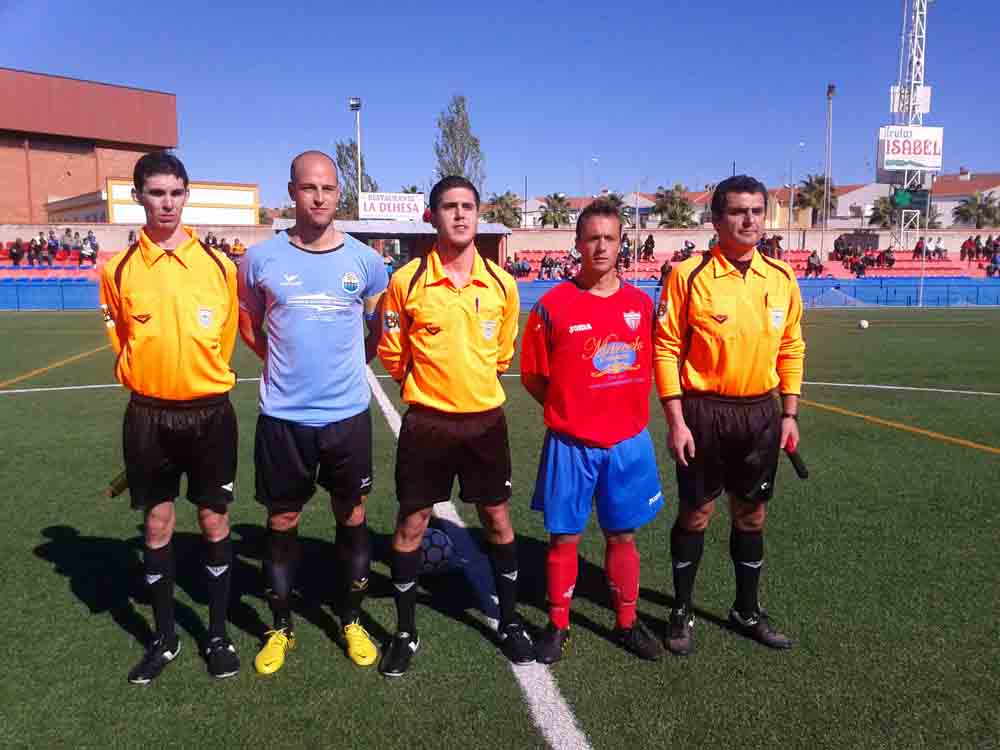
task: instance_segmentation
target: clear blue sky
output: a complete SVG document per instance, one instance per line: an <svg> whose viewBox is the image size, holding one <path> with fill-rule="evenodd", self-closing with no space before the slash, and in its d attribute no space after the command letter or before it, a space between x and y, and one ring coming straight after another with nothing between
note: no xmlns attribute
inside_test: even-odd
<svg viewBox="0 0 1000 750"><path fill-rule="evenodd" d="M289 158L308 147L332 150L333 142L354 136L354 119L345 102L353 94L364 98L362 143L368 168L384 191L415 183L424 186L433 175L436 117L456 92L469 98L472 124L486 157L486 192L522 191L526 175L530 194L594 192L599 185L623 192L681 181L693 189L730 174L731 163L775 186L787 181L789 157L800 140L807 144L796 160L796 174L822 172L826 84L837 84L834 112L834 181L839 184L872 180L877 127L888 122L888 89L897 72L902 3L898 0L845 0L839 3L775 0L697 4L653 0L640 5L603 2L470 4L389 2L269 4L253 2L85 3L63 0L0 0L0 65L173 92L177 95L181 154L193 178L259 183L265 205L283 203ZM1000 3L988 0L938 0L930 7L926 79L933 87L933 111L924 124L945 126L945 169L998 170Z"/></svg>

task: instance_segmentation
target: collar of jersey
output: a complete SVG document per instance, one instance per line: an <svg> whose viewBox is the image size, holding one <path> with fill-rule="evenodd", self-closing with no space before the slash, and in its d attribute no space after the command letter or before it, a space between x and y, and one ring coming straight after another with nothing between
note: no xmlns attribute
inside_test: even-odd
<svg viewBox="0 0 1000 750"><path fill-rule="evenodd" d="M717 244L711 251L714 259L714 277L717 278L731 274L739 274L738 270L722 253L720 248ZM768 266L766 262L761 259L759 252L755 249L751 258L750 270L762 277L767 277L768 273Z"/></svg>
<svg viewBox="0 0 1000 750"><path fill-rule="evenodd" d="M428 252L428 261L426 270L427 278L427 285L434 285L442 283L452 284L451 280L445 273L436 245ZM474 257L473 264L470 276L470 284L475 284L484 287L488 287L488 273L485 267L485 263L479 254L478 249L473 245Z"/></svg>
<svg viewBox="0 0 1000 750"><path fill-rule="evenodd" d="M147 266L150 267L167 254L163 249L150 239L142 229L139 236L139 249ZM183 242L173 251L172 255L186 267L188 266L187 259L192 248L197 244L198 240L196 233L192 228L185 226L181 228L189 235L188 239Z"/></svg>

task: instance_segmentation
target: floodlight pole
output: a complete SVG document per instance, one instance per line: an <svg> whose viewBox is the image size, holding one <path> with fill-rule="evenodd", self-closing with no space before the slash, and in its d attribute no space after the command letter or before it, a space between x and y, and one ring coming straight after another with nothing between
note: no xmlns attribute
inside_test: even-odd
<svg viewBox="0 0 1000 750"><path fill-rule="evenodd" d="M362 102L360 97L349 97L349 106L350 110L355 112L356 118L356 154L357 188L358 214L360 218L360 206L362 187L362 171L361 148L361 128L360 113Z"/></svg>
<svg viewBox="0 0 1000 750"><path fill-rule="evenodd" d="M820 258L825 257L825 241L828 228L828 224L832 195L831 187L832 173L832 149L833 99L836 88L832 83L827 86L826 94L827 101L826 144L826 172L824 184L824 199L823 208L824 212L823 223L823 230L821 236Z"/></svg>

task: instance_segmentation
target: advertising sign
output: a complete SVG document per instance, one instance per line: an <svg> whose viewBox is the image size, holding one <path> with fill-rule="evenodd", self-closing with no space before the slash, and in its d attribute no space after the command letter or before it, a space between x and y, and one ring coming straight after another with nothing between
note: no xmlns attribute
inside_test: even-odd
<svg viewBox="0 0 1000 750"><path fill-rule="evenodd" d="M879 154L878 169L886 172L911 171L940 171L942 167L943 141L943 128L937 127L905 126L883 126L879 132Z"/></svg>
<svg viewBox="0 0 1000 750"><path fill-rule="evenodd" d="M424 209L424 195L420 193L386 193L362 192L360 196L359 219L406 221L422 221Z"/></svg>

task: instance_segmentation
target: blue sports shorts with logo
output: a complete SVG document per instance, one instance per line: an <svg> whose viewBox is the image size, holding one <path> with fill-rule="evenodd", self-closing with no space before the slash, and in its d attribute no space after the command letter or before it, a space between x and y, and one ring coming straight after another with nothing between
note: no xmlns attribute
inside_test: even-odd
<svg viewBox="0 0 1000 750"><path fill-rule="evenodd" d="M544 523L548 532L554 534L580 534L586 528L595 500L600 528L614 532L638 528L650 522L664 505L653 442L647 430L607 448L589 446L564 434L548 430L543 445L531 508L544 513Z"/></svg>

